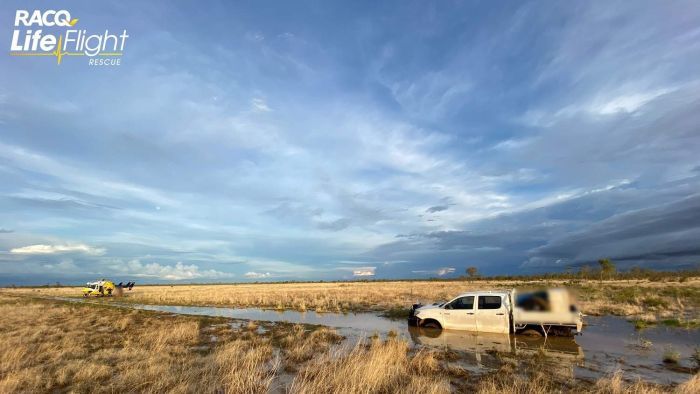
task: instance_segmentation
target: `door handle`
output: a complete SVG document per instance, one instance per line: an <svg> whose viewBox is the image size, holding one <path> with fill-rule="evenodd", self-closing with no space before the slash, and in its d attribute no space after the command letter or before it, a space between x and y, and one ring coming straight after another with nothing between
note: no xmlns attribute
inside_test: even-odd
<svg viewBox="0 0 700 394"><path fill-rule="evenodd" d="M473 312L469 312L466 314L470 315L474 315L474 313Z"/></svg>
<svg viewBox="0 0 700 394"><path fill-rule="evenodd" d="M498 313L495 315L504 315L504 313Z"/></svg>

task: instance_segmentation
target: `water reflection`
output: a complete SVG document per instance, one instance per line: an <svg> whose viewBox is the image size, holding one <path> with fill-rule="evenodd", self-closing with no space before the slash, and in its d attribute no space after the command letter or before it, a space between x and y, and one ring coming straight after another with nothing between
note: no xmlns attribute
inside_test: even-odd
<svg viewBox="0 0 700 394"><path fill-rule="evenodd" d="M410 327L409 332L411 340L417 345L465 353L462 359L469 370L494 367L499 365L499 358L510 357L521 359L539 357L542 362L552 366L549 371L565 376L573 376L576 366L582 365L584 358L584 354L582 349L573 338L559 337L538 337L516 336L504 334L483 333Z"/></svg>

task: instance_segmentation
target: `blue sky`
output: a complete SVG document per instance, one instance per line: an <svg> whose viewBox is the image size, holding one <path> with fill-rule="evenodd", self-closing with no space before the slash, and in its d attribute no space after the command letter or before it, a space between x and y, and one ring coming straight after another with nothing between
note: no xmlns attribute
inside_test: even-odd
<svg viewBox="0 0 700 394"><path fill-rule="evenodd" d="M53 58L0 57L0 283L76 282L97 277L142 281L224 281L452 277L475 265L486 274L517 274L566 269L609 256L622 267L636 265L665 268L697 267L700 257L700 11L697 2L405 2L212 2L61 2L83 29L127 29L130 35L119 67L90 68L82 58L68 58L58 67ZM41 7L45 2L8 1L0 9L0 33L10 45L15 9Z"/></svg>

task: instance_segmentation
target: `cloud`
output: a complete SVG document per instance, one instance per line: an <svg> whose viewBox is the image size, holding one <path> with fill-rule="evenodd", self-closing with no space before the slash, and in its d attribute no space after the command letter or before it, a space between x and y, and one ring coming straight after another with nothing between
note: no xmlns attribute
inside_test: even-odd
<svg viewBox="0 0 700 394"><path fill-rule="evenodd" d="M23 254L30 255L34 254L39 255L59 254L66 253L80 253L97 256L105 253L105 249L101 248L98 248L83 244L63 245L56 245L36 244L12 249L11 248L10 253L15 254Z"/></svg>
<svg viewBox="0 0 700 394"><path fill-rule="evenodd" d="M253 98L251 101L251 105L254 110L260 112L269 112L272 110L271 109L267 104L265 100L260 98Z"/></svg>
<svg viewBox="0 0 700 394"><path fill-rule="evenodd" d="M96 169L70 165L68 161L64 161L25 147L5 144L0 141L0 156L11 163L13 167L25 174L40 174L47 179L58 180L60 184L53 187L58 191L65 189L70 189L72 193L94 197L99 196L105 199L118 199L131 198L143 201L148 201L155 205L166 206L172 206L176 204L173 199L155 188L122 181L114 178L107 178ZM59 201L63 198L55 198L61 194L52 190L44 196L34 197L34 199L43 200L47 203L66 203L86 206L85 202L73 201L69 198L65 201ZM31 198L22 193L18 193L20 198Z"/></svg>
<svg viewBox="0 0 700 394"><path fill-rule="evenodd" d="M265 37L262 33L255 31L249 31L245 33L244 37L248 40L255 42L259 42L264 41Z"/></svg>
<svg viewBox="0 0 700 394"><path fill-rule="evenodd" d="M358 277L370 276L374 276L375 274L376 267L358 267L360 268L353 269L353 276Z"/></svg>
<svg viewBox="0 0 700 394"><path fill-rule="evenodd" d="M418 266L412 273L437 275L437 271L423 268L427 265L440 266L444 264L464 266L464 261L471 261L486 273L500 273L508 260L516 262L521 272L537 272L562 269L568 266L593 262L602 257L609 257L618 262L621 268L637 265L665 269L692 265L700 259L696 240L700 231L700 195L694 194L700 186L700 176L681 179L654 187L645 187L637 182L619 182L584 190L562 194L566 197L529 204L524 209L472 222L459 230L450 230L419 232L399 236L393 241L377 248L367 255L377 260L404 259L412 266Z"/></svg>
<svg viewBox="0 0 700 394"><path fill-rule="evenodd" d="M123 264L112 264L112 269L122 275L129 276L155 278L160 279L177 281L199 279L219 279L230 278L234 276L233 274L212 270L203 270L198 266L194 264L186 265L179 261L174 265L164 265L157 263L142 263L139 259L135 259Z"/></svg>
<svg viewBox="0 0 700 394"><path fill-rule="evenodd" d="M13 231L13 230L2 228L0 228L0 234L5 233L12 233Z"/></svg>
<svg viewBox="0 0 700 394"><path fill-rule="evenodd" d="M635 111L660 96L673 90L669 88L664 88L646 92L626 94L609 99L605 99L601 102L596 103L592 105L591 112L606 115L614 114L620 112L630 113Z"/></svg>
<svg viewBox="0 0 700 394"><path fill-rule="evenodd" d="M442 276L453 273L455 272L455 268L451 267L444 267L446 268L441 268L437 271L437 275L440 276Z"/></svg>
<svg viewBox="0 0 700 394"><path fill-rule="evenodd" d="M337 231L342 230L348 227L351 223L350 219L346 218L341 218L331 221L326 221L328 222L321 221L317 223L317 227L321 229L333 231Z"/></svg>
<svg viewBox="0 0 700 394"><path fill-rule="evenodd" d="M256 279L260 279L267 278L271 277L271 273L269 272L260 273L251 271L252 272L247 272L243 275L247 278Z"/></svg>
<svg viewBox="0 0 700 394"><path fill-rule="evenodd" d="M427 209L426 210L427 213L434 213L444 211L448 209L450 207L446 205L440 205L438 206L432 206Z"/></svg>
<svg viewBox="0 0 700 394"><path fill-rule="evenodd" d="M680 262L691 263L700 260L700 248L696 242L700 233L700 194L676 201L617 214L594 223L577 231L572 231L550 239L543 245L531 250L529 259L522 264L526 267L555 267L564 264L578 264L592 262L603 257L630 263L647 262L663 262L667 263Z"/></svg>
<svg viewBox="0 0 700 394"><path fill-rule="evenodd" d="M420 274L434 274L438 276L443 276L454 273L456 268L452 267L444 267L436 270L414 270L410 271L413 273Z"/></svg>
<svg viewBox="0 0 700 394"><path fill-rule="evenodd" d="M63 274L74 274L80 272L79 268L72 259L61 259L58 263L52 264L44 264L43 266L45 269L58 271Z"/></svg>

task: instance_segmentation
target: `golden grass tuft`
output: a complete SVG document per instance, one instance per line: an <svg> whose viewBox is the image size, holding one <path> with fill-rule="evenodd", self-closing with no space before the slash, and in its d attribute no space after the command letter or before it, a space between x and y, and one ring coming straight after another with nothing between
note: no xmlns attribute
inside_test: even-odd
<svg viewBox="0 0 700 394"><path fill-rule="evenodd" d="M525 377L519 374L515 374L510 365L506 363L505 367L495 373L488 376L479 382L475 391L479 394L498 394L502 393L521 394L543 394L557 391L557 385L546 375L539 370Z"/></svg>
<svg viewBox="0 0 700 394"><path fill-rule="evenodd" d="M409 354L407 343L401 340L391 339L384 342L375 339L368 345L361 341L349 352L341 350L329 353L315 359L301 370L291 385L291 393L310 394L335 392L340 393L386 393L401 392L446 393L450 392L450 381L445 375L434 372L424 375L412 367L413 358ZM419 361L415 363L430 366L430 362ZM429 372L425 368L420 372ZM428 357L421 353L421 358Z"/></svg>
<svg viewBox="0 0 700 394"><path fill-rule="evenodd" d="M279 366L279 358L272 358L273 352L272 346L268 343L256 344L246 341L238 340L227 344L217 351L214 357L217 367L217 372L223 384L223 391L227 393L263 393L267 392Z"/></svg>
<svg viewBox="0 0 700 394"><path fill-rule="evenodd" d="M695 394L700 393L700 373L696 373L692 378L676 387L674 394Z"/></svg>
<svg viewBox="0 0 700 394"><path fill-rule="evenodd" d="M322 327L309 332L301 325L294 325L292 329L286 336L281 339L281 343L285 350L285 356L290 365L290 369L294 369L298 364L309 360L318 355L328 351L332 345L339 343L343 338L333 329Z"/></svg>

